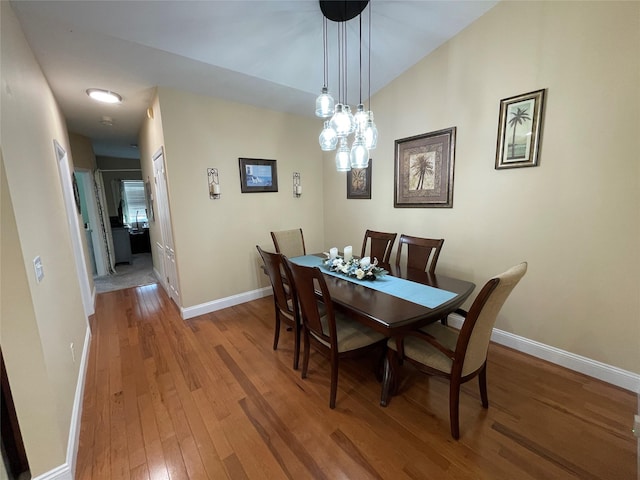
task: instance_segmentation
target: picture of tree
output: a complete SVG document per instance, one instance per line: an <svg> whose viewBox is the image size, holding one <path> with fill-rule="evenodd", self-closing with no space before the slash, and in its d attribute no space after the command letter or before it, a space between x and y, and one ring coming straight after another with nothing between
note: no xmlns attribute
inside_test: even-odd
<svg viewBox="0 0 640 480"><path fill-rule="evenodd" d="M495 167L497 169L502 169L537 166L540 147L546 89L534 91L500 100L500 112L498 122L498 132Z"/></svg>
<svg viewBox="0 0 640 480"><path fill-rule="evenodd" d="M515 107L515 112L512 108L509 113L510 117L508 124L511 129L512 140L508 147L509 152L507 156L507 160L525 158L528 139L527 133L530 133L530 129L531 117L529 116L527 107ZM516 133L518 129L517 126L524 126L523 133L518 139L520 141L516 143Z"/></svg>
<svg viewBox="0 0 640 480"><path fill-rule="evenodd" d="M453 191L456 127L452 127L401 139L395 141L394 198L394 208L453 208Z"/></svg>
<svg viewBox="0 0 640 480"><path fill-rule="evenodd" d="M433 190L435 186L435 160L436 152L430 151L432 152L425 152L413 155L410 156L409 175L410 175L409 184L409 190Z"/></svg>

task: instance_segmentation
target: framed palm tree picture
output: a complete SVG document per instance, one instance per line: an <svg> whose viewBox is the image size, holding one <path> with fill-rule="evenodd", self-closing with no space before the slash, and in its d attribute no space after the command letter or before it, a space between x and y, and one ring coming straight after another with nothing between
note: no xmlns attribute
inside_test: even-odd
<svg viewBox="0 0 640 480"><path fill-rule="evenodd" d="M495 168L500 169L538 166L539 154L544 108L545 89L528 93L504 99L500 101L500 108Z"/></svg>
<svg viewBox="0 0 640 480"><path fill-rule="evenodd" d="M430 207L453 208L453 190L456 126L446 129L397 140L395 142L395 164L394 207L398 208L409 207Z"/></svg>

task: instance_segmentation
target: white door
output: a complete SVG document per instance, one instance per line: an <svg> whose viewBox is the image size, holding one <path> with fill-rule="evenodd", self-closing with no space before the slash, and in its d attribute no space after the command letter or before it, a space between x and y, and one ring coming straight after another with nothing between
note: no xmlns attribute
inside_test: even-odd
<svg viewBox="0 0 640 480"><path fill-rule="evenodd" d="M72 173L67 154L63 147L54 139L54 146L58 162L64 199L67 212L67 216L75 262L85 314L88 317L94 313L94 307L93 298L88 282L89 275L85 259L84 250L82 241L78 207L73 185Z"/></svg>
<svg viewBox="0 0 640 480"><path fill-rule="evenodd" d="M174 246L173 240L171 219L169 206L163 150L161 147L153 158L154 172L154 176L156 188L157 219L160 225L162 240L162 250L163 276L161 283L169 295L178 306L181 306L179 295L179 288Z"/></svg>

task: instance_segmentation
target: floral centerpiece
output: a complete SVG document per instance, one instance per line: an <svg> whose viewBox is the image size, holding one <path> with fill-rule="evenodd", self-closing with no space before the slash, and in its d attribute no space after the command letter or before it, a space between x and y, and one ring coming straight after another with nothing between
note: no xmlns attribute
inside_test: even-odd
<svg viewBox="0 0 640 480"><path fill-rule="evenodd" d="M356 278L359 280L374 280L378 277L387 273L387 271L382 268L377 266L379 261L375 257L373 263L371 262L370 257L364 257L360 259L354 258L346 260L342 257L337 256L332 258L331 256L327 254L328 258L324 260L323 265L330 270L329 271L341 273L347 276Z"/></svg>

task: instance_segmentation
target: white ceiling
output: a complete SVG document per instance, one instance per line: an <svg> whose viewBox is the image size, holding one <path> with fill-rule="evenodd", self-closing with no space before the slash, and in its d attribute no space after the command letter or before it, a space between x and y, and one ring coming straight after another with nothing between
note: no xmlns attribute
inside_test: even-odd
<svg viewBox="0 0 640 480"><path fill-rule="evenodd" d="M107 1L95 0L55 1L12 0L13 7L67 121L69 131L91 137L96 155L137 157L137 134L155 86L164 86L277 110L313 116L314 102L323 84L322 17L317 0L135 1ZM454 1L434 1L372 0L371 5L371 94L376 92L498 3L492 0ZM359 99L358 64L358 19L348 21L348 101L353 107ZM329 21L329 90L337 97L336 24ZM121 105L98 105L87 97L85 90L94 87L119 92L125 98ZM365 9L363 16L363 99L368 98L367 69L368 48L367 33L369 9ZM100 123L103 116L112 117L113 125L109 127Z"/></svg>

